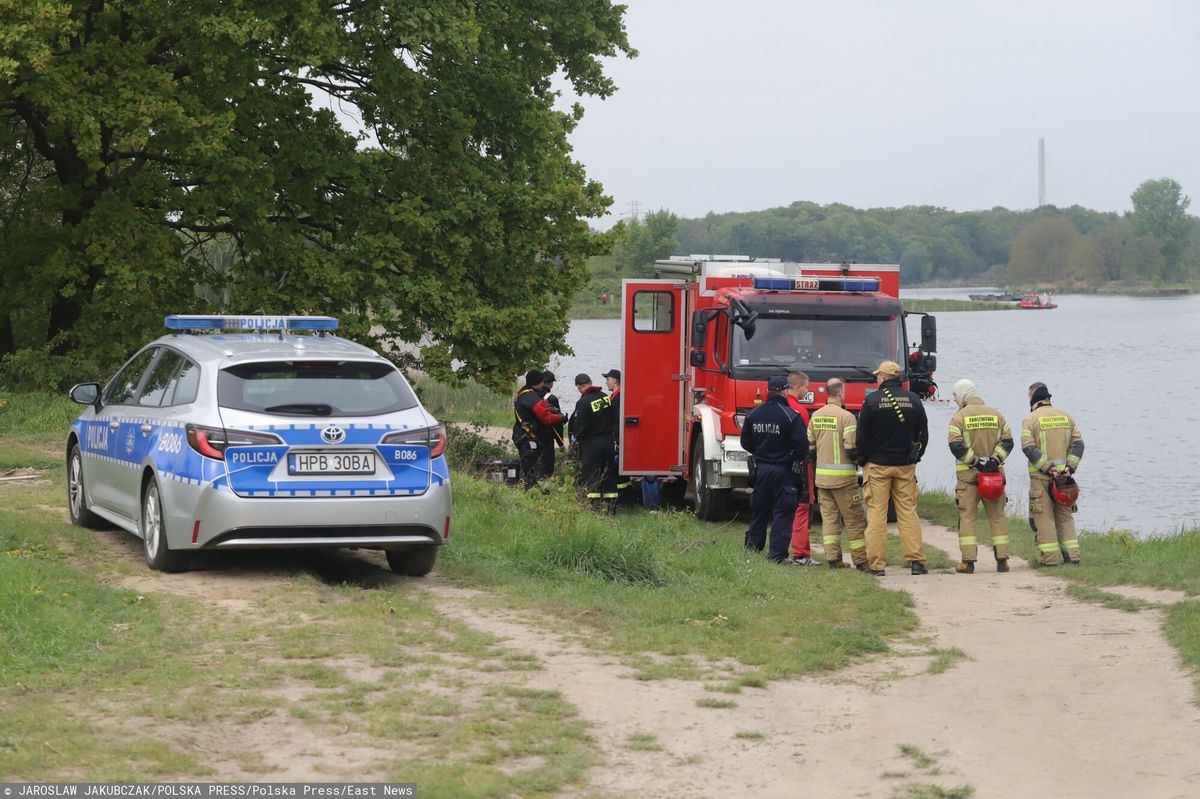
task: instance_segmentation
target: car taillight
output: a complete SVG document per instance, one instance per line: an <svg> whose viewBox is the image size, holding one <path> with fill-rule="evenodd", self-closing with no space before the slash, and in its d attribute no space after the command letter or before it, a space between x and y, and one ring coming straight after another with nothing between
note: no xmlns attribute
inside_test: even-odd
<svg viewBox="0 0 1200 799"><path fill-rule="evenodd" d="M226 448L233 446L276 445L282 442L276 435L208 427L189 424L186 428L188 443L195 451L208 458L223 460Z"/></svg>
<svg viewBox="0 0 1200 799"><path fill-rule="evenodd" d="M447 436L444 426L436 425L432 427L387 434L380 443L387 444L408 444L428 447L430 457L434 458L443 454L446 448Z"/></svg>

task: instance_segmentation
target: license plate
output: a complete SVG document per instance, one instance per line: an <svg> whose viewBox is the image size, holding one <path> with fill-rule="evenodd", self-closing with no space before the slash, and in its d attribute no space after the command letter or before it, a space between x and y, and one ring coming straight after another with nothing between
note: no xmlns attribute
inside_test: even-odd
<svg viewBox="0 0 1200 799"><path fill-rule="evenodd" d="M288 454L288 475L353 475L374 474L376 470L375 452L352 452L318 453L303 452Z"/></svg>

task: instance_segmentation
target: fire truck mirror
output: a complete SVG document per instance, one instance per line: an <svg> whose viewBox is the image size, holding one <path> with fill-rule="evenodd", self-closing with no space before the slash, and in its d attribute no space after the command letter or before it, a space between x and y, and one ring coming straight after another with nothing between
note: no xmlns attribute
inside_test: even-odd
<svg viewBox="0 0 1200 799"><path fill-rule="evenodd" d="M937 352L937 345L936 320L934 316L926 315L922 317L921 326L921 349L926 352Z"/></svg>
<svg viewBox="0 0 1200 799"><path fill-rule="evenodd" d="M698 310L692 313L690 343L692 347L704 347L706 343L706 338L707 328L710 318L703 310ZM694 365L694 352L693 354L693 366Z"/></svg>
<svg viewBox="0 0 1200 799"><path fill-rule="evenodd" d="M707 356L705 350L701 348L690 350L689 362L691 366L699 368L705 367L707 362Z"/></svg>

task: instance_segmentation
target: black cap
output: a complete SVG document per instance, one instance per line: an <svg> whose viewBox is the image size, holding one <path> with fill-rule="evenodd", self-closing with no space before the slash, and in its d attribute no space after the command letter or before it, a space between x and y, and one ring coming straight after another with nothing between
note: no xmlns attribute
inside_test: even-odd
<svg viewBox="0 0 1200 799"><path fill-rule="evenodd" d="M771 376L768 381L768 391L782 391L786 389L788 384L787 382L787 378L783 376Z"/></svg>
<svg viewBox="0 0 1200 799"><path fill-rule="evenodd" d="M577 386L590 383L592 382L590 376L585 373L580 373L575 376L574 380L574 384Z"/></svg>
<svg viewBox="0 0 1200 799"><path fill-rule="evenodd" d="M545 371L543 374L543 379L545 383L552 383L556 382L556 378L553 372L549 371Z"/></svg>
<svg viewBox="0 0 1200 799"><path fill-rule="evenodd" d="M617 380L621 380L621 374L620 370L616 369L611 369L611 370L602 374L603 377L607 378L611 377Z"/></svg>
<svg viewBox="0 0 1200 799"><path fill-rule="evenodd" d="M525 376L525 384L528 386L538 385L544 381L544 372L541 370L529 370Z"/></svg>

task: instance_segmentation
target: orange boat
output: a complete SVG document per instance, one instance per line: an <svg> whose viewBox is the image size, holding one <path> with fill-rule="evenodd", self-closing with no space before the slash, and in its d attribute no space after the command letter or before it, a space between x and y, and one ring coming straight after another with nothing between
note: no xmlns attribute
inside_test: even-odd
<svg viewBox="0 0 1200 799"><path fill-rule="evenodd" d="M1034 293L1025 293L1018 304L1018 308L1031 310L1042 309L1053 309L1059 307L1052 300L1051 294L1047 293L1044 300L1040 294Z"/></svg>

